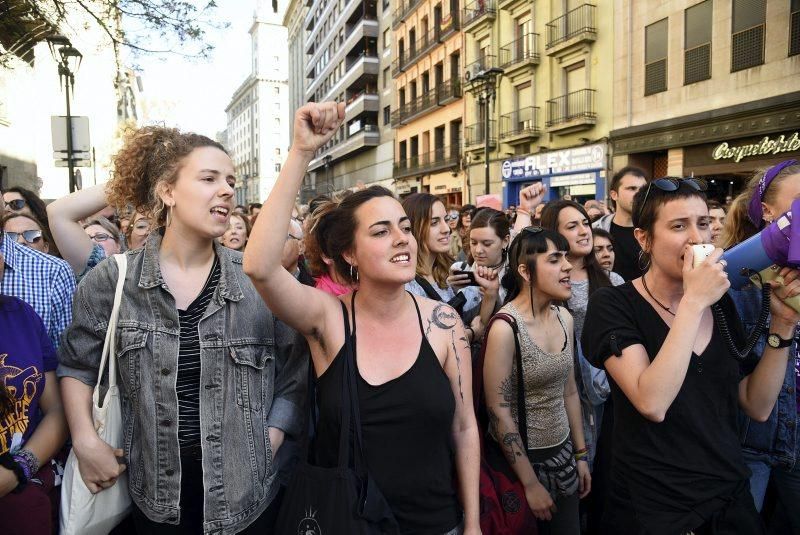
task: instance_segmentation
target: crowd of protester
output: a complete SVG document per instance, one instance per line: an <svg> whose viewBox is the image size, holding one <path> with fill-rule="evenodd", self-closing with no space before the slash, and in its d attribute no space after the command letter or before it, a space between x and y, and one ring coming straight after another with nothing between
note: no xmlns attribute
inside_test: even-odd
<svg viewBox="0 0 800 535"><path fill-rule="evenodd" d="M762 292L755 287L731 290L719 249L735 246L787 211L800 193L800 164L791 160L760 171L729 205L707 199L702 179L649 177L635 166L621 169L609 180L609 201L554 199L540 182L526 187L505 211L472 205L450 206L431 193L413 193L401 199L378 185L295 204L310 159L344 121L343 105L325 103L304 105L296 114L292 150L265 204L234 205L234 167L223 145L202 136L154 126L130 131L115 158L111 181L45 204L33 191L16 187L2 191L0 255L0 525L5 533L45 534L59 532L60 481L69 451L77 458L82 481L92 494L124 483L132 501L131 513L114 533L280 533L298 466L341 467L345 447L366 475L362 485L380 498L384 533L448 535L481 533L487 506L479 482L487 442L502 451L530 512L539 534L705 534L800 533L797 425L800 382L797 327L800 314L782 302L800 293L800 272L784 267L769 304L769 331L741 362L731 356L727 336L740 347L760 320ZM114 448L97 436L91 403L113 305L121 252L127 257L115 353L123 402L124 443ZM694 266L691 245L705 243L718 247L704 263ZM296 533L323 535L311 509ZM344 414L352 402L358 412L356 427Z"/></svg>

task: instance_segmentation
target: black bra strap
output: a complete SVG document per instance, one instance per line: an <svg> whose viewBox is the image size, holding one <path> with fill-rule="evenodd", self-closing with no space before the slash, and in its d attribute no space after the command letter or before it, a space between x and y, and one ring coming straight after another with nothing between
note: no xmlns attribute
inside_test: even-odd
<svg viewBox="0 0 800 535"><path fill-rule="evenodd" d="M567 348L569 340L567 332L561 316L559 311L559 307L555 306L555 313L556 315L565 337L564 343L562 347L561 352L562 352Z"/></svg>

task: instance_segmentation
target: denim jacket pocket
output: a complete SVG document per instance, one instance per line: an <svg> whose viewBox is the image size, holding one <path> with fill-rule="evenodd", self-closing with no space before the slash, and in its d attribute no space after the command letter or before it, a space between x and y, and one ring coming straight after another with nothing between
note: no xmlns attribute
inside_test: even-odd
<svg viewBox="0 0 800 535"><path fill-rule="evenodd" d="M231 357L235 364L234 371L236 386L236 401L240 407L256 411L261 411L265 402L270 403L272 395L272 384L270 367L274 366L274 352L271 344L253 343L245 343L241 344L231 344L230 349Z"/></svg>
<svg viewBox="0 0 800 535"><path fill-rule="evenodd" d="M128 393L133 393L139 390L141 386L141 366L140 359L142 355L142 350L146 347L148 331L142 329L130 327L123 327L118 334L116 346L118 364L119 366L119 376L125 387Z"/></svg>

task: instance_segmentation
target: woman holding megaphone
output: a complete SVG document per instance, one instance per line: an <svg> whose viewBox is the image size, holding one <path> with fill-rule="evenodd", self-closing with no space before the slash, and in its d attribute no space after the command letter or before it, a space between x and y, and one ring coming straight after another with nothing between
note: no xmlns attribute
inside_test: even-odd
<svg viewBox="0 0 800 535"><path fill-rule="evenodd" d="M620 286L601 288L590 297L582 339L583 347L591 349L586 356L595 366L604 368L609 376L614 401L613 462L609 501L603 519L603 532L632 534L737 533L761 533L763 528L749 491L749 474L739 446L737 419L739 407L752 418L763 421L769 416L781 387L788 356L787 347L766 347L760 361L751 355L742 362L732 356L710 306L718 303L737 345L741 347L744 336L732 299L725 294L730 286L719 249L695 267L691 245L709 242L710 229L704 182L694 179L665 178L654 180L634 197L633 212L634 233L643 250L644 276ZM780 300L800 293L798 272L786 269L784 273L785 286L773 289L771 332L783 340L791 337L800 315Z"/></svg>
<svg viewBox="0 0 800 535"><path fill-rule="evenodd" d="M800 467L797 463L798 453L797 425L798 421L798 368L796 332L789 352L790 356L785 369L784 382L775 407L766 422L758 422L744 415L741 436L744 458L752 473L750 484L757 509L761 510L770 478L774 482L779 502L786 513L793 533L800 533L800 510L796 505L800 500ZM789 210L792 202L800 196L800 164L794 160L787 160L762 171L753 176L744 192L734 199L723 234L723 247L729 248L747 239ZM756 325L761 307L761 293L756 287L748 287L730 292L747 332ZM766 336L762 336L757 349L766 345Z"/></svg>

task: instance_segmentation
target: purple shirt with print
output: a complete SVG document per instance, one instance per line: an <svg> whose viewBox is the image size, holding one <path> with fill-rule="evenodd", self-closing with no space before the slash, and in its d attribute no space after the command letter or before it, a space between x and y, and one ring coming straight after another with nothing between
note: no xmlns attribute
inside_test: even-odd
<svg viewBox="0 0 800 535"><path fill-rule="evenodd" d="M39 408L39 401L45 387L45 373L56 369L58 364L55 350L42 320L27 303L17 298L8 296L0 296L0 382L14 399L13 408L9 414L0 414L0 454L17 449L31 436L41 419Z"/></svg>

